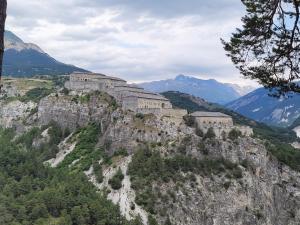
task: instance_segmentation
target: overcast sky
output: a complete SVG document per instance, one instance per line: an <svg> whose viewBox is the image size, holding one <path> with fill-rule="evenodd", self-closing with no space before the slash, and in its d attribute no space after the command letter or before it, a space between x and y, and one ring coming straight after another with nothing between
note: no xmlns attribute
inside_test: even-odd
<svg viewBox="0 0 300 225"><path fill-rule="evenodd" d="M226 56L219 39L222 38L228 39L231 32L241 24L240 19L245 12L239 0L89 0L8 0L8 12L7 29L15 33L26 42L31 42L37 44L45 51L55 58L63 62L72 64L96 72L100 72L121 77L130 81L148 81L172 78L179 74L190 75L205 79L212 78L225 82L242 83L250 83L242 78Z"/></svg>

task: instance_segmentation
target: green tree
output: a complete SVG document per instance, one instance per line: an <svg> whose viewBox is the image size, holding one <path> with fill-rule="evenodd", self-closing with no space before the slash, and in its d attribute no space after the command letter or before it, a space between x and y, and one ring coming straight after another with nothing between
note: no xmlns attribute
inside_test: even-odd
<svg viewBox="0 0 300 225"><path fill-rule="evenodd" d="M242 132L236 129L233 129L229 132L228 137L228 138L232 140L236 140L238 137L242 136Z"/></svg>
<svg viewBox="0 0 300 225"><path fill-rule="evenodd" d="M122 186L122 181L124 178L124 176L120 168L119 168L115 175L109 180L109 183L114 190L117 190L121 188Z"/></svg>
<svg viewBox="0 0 300 225"><path fill-rule="evenodd" d="M211 139L216 137L216 135L213 128L211 126L207 131L204 137L206 139Z"/></svg>
<svg viewBox="0 0 300 225"><path fill-rule="evenodd" d="M299 12L300 0L241 0L247 10L247 14L242 18L243 26L241 29L237 29L229 42L222 41L227 54L240 71L246 78L255 79L266 88L273 89L272 94L277 96L285 94L289 92L300 92L300 88L299 84L295 82L300 78L300 43Z"/></svg>
<svg viewBox="0 0 300 225"><path fill-rule="evenodd" d="M151 215L149 215L148 218L148 224L151 225L158 225L158 223L155 218Z"/></svg>

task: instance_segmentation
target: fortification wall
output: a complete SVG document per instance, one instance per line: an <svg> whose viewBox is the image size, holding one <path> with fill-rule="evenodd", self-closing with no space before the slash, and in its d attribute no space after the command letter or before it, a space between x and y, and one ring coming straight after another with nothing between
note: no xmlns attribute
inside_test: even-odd
<svg viewBox="0 0 300 225"><path fill-rule="evenodd" d="M206 126L207 125L212 126L210 125L223 126L233 126L233 121L231 117L196 117L195 119L198 124L202 126Z"/></svg>
<svg viewBox="0 0 300 225"><path fill-rule="evenodd" d="M139 107L138 106L137 98L136 98L130 97L132 98L128 98L122 99L122 107L125 111L126 110L137 111L135 110Z"/></svg>
<svg viewBox="0 0 300 225"><path fill-rule="evenodd" d="M223 126L215 124L211 124L213 125L204 125L206 126L201 125L199 126L198 124L198 128L199 128L205 133L207 132L209 128L213 128L214 132L215 133L217 138L224 138L224 134L226 138L227 137L228 137L229 132L235 129L241 132L243 136L252 136L253 134L253 130L251 127L245 126L227 126L225 125Z"/></svg>
<svg viewBox="0 0 300 225"><path fill-rule="evenodd" d="M143 98L143 96L140 98L138 98L138 108L160 108L160 109L164 108L169 109L167 108L172 108L172 106L169 101L166 100L154 99ZM144 96L147 97L149 96Z"/></svg>
<svg viewBox="0 0 300 225"><path fill-rule="evenodd" d="M71 90L87 92L92 91L105 91L104 89L104 85L101 83L86 81L67 81L65 84L65 86L66 88Z"/></svg>

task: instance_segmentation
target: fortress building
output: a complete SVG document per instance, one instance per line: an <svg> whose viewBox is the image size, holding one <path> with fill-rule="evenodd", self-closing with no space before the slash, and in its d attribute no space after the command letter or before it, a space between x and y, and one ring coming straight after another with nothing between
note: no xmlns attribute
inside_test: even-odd
<svg viewBox="0 0 300 225"><path fill-rule="evenodd" d="M133 111L137 113L149 114L151 113L157 116L167 118L177 123L183 120L183 116L187 114L186 110L177 109L173 109L172 105L168 99L159 94L147 91L135 85L128 84L125 80L118 78L96 73L80 73L76 72L70 75L70 79L65 83L65 87L71 90L79 92L101 91L106 92L115 98L117 102L121 105L124 110L129 110Z"/></svg>
<svg viewBox="0 0 300 225"><path fill-rule="evenodd" d="M69 81L67 81L65 85L68 89L72 90L85 92L94 91L108 91L114 88L115 86L120 85L124 85L128 82L119 78L107 76L102 74L96 73L87 73L75 72L70 75L70 77Z"/></svg>
<svg viewBox="0 0 300 225"><path fill-rule="evenodd" d="M224 135L228 135L229 132L234 129L238 130L243 134L241 135L250 136L253 134L253 129L247 126L236 126L233 124L233 120L231 116L218 112L205 112L199 111L191 114L190 114L194 119L197 126L200 130L201 129L205 134L209 128L213 128L214 131L217 137L220 138Z"/></svg>
<svg viewBox="0 0 300 225"><path fill-rule="evenodd" d="M136 113L149 114L153 114L161 118L166 119L179 125L183 120L183 117L188 114L187 110L179 109L174 109L170 101L162 95L147 91L135 85L127 84L126 81L119 78L97 73L88 73L76 72L70 75L70 79L65 83L65 87L74 91L84 93L94 91L100 91L105 92L114 97L124 110L129 110ZM232 118L225 114L218 112L196 112L191 114L199 128L205 132L211 127L214 129L217 137L222 137L223 133L227 134L233 129L238 129L245 135L251 135L253 132L250 127L242 126L234 126Z"/></svg>

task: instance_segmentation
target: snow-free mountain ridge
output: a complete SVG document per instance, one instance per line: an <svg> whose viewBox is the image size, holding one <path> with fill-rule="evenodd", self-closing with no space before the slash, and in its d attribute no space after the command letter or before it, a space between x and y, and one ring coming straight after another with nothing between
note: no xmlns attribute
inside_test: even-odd
<svg viewBox="0 0 300 225"><path fill-rule="evenodd" d="M223 104L230 102L239 98L244 94L246 89L237 85L229 84L225 84L217 81L213 79L206 80L184 75L179 75L174 79L170 79L137 84L149 91L158 92L177 91L195 96L200 97L210 102L218 103ZM249 87L246 88L249 90Z"/></svg>
<svg viewBox="0 0 300 225"><path fill-rule="evenodd" d="M40 47L35 44L30 43L26 43L20 38L10 31L5 31L5 39L4 37L5 48L3 66L3 74L7 76L20 77L28 77L36 75L60 75L69 74L75 71L85 71L85 70L72 65L65 64L58 61L43 51Z"/></svg>

